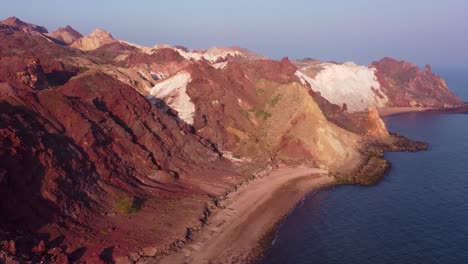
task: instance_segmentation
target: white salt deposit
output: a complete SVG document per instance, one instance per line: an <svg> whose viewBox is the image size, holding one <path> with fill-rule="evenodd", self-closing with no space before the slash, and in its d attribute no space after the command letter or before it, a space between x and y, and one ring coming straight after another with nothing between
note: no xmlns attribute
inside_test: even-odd
<svg viewBox="0 0 468 264"><path fill-rule="evenodd" d="M224 60L225 59L229 56L235 57L240 56L242 56L242 53L238 51L226 48L219 48L215 47L210 49L206 51L202 50L198 51L186 51L178 48L174 48L181 56L185 58L190 60L192 59L196 61L204 59L212 63L214 63L220 58Z"/></svg>
<svg viewBox="0 0 468 264"><path fill-rule="evenodd" d="M314 91L320 92L322 96L332 103L340 106L346 103L348 111L353 112L366 110L370 106L383 107L388 100L381 89L380 84L377 80L375 73L376 69L357 65L351 62L342 64L324 63L320 66L324 68L315 78L311 78L300 71L296 71L296 76L298 76L303 84L309 83ZM379 97L373 90L373 89L379 92L384 98Z"/></svg>
<svg viewBox="0 0 468 264"><path fill-rule="evenodd" d="M213 67L217 69L224 69L228 66L228 62L226 61L224 62L222 62L213 64Z"/></svg>
<svg viewBox="0 0 468 264"><path fill-rule="evenodd" d="M150 94L155 97L165 102L169 106L178 112L178 116L183 120L189 124L193 124L193 120L195 112L195 105L191 101L190 97L187 93L187 86L191 80L191 76L188 72L182 71L171 77L157 84L151 89Z"/></svg>

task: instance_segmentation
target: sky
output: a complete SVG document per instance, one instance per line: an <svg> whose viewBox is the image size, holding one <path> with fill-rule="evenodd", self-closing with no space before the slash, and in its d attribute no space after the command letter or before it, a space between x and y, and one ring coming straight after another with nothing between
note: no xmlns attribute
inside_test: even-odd
<svg viewBox="0 0 468 264"><path fill-rule="evenodd" d="M182 45L194 49L238 45L250 49L274 59L285 57L297 59L306 57L337 61L352 61L362 64L367 64L386 56L407 60L422 66L427 63L440 68L468 68L468 1L464 0L290 0L244 0L228 1L214 0L128 1L82 0L78 1L50 0L32 1L16 0L3 2L0 11L0 19L15 16L27 22L44 26L51 32L61 26L70 25L85 35L89 33L95 28L103 28L111 32L115 38L147 46L158 44Z"/></svg>

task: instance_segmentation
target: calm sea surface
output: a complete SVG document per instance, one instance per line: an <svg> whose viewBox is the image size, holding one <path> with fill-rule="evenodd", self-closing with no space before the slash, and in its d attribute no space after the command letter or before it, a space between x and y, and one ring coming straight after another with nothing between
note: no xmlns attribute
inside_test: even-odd
<svg viewBox="0 0 468 264"><path fill-rule="evenodd" d="M376 186L371 187L349 186L334 187L311 195L287 217L280 227L273 244L260 263L335 263L358 264L396 263L421 264L439 263L444 264L455 263L459 264L468 263L468 115L424 114L405 114L387 118L385 120L390 131L396 132L411 138L425 141L430 144L430 151L414 153L387 153L386 158L393 164L390 173ZM468 77L461 71L439 71L447 81L449 87L468 102Z"/></svg>

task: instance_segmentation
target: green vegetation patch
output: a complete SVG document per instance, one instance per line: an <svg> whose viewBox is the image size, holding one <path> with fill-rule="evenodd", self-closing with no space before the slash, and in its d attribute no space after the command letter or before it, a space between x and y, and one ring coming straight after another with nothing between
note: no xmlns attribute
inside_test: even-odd
<svg viewBox="0 0 468 264"><path fill-rule="evenodd" d="M263 118L264 122L265 121L272 116L272 114L266 111L261 109L254 108L250 110L249 111L254 113L257 119L258 118Z"/></svg>
<svg viewBox="0 0 468 264"><path fill-rule="evenodd" d="M119 213L127 215L130 214L134 214L140 212L142 208L144 201L144 199L136 197L130 197L126 196L128 197L121 197L117 199L116 204L116 208Z"/></svg>
<svg viewBox="0 0 468 264"><path fill-rule="evenodd" d="M277 95L277 96L273 98L270 102L270 105L273 107L280 101L282 97L281 95Z"/></svg>
<svg viewBox="0 0 468 264"><path fill-rule="evenodd" d="M240 109L240 112L243 117L248 119L248 112L246 110L242 109Z"/></svg>

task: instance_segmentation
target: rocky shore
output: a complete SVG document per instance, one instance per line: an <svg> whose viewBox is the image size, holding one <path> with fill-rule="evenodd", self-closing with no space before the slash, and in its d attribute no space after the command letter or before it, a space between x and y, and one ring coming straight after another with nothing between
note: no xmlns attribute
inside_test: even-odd
<svg viewBox="0 0 468 264"><path fill-rule="evenodd" d="M427 150L428 146L425 142L413 141L397 134L390 134L389 138L384 141L368 142L361 151L367 159L355 170L345 173L338 173L321 171L317 169L302 167L284 167L272 170L268 170L259 177L254 177L250 180L237 187L228 195L215 199L215 204L209 211L202 228L194 231L179 247L164 255L148 258L142 257L135 263L253 263L258 260L269 246L279 223L297 204L308 193L330 186L344 184L351 184L372 185L378 183L391 167L390 163L384 159L384 151L407 151L411 152ZM311 172L315 172L316 176L310 175ZM253 198L253 193L258 198Z"/></svg>
<svg viewBox="0 0 468 264"><path fill-rule="evenodd" d="M264 177L255 179L227 196L212 213L203 229L192 235L190 241L180 250L168 256L142 260L136 263L250 263L260 256L265 245L261 240L307 193L335 183L335 179L328 175L326 171L314 168L302 167L280 167Z"/></svg>
<svg viewBox="0 0 468 264"><path fill-rule="evenodd" d="M428 144L420 141L415 141L408 139L403 136L392 133L390 135L387 139L383 140L369 141L361 150L366 159L359 168L348 173L337 173L335 176L339 184L350 184L373 185L379 182L391 168L391 163L384 159L384 152L410 152L423 151L428 149Z"/></svg>

